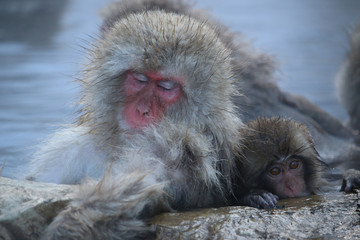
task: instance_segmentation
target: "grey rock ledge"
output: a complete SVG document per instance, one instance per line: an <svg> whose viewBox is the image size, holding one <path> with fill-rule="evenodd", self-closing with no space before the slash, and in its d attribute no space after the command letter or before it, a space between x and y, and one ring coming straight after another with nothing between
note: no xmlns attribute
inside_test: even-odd
<svg viewBox="0 0 360 240"><path fill-rule="evenodd" d="M359 198L357 194L345 194L335 191L321 195L279 201L280 208L268 210L261 210L249 207L228 207L196 210L185 212L160 214L152 219L149 223L153 225L156 232L156 239L255 239L263 238L280 239L286 238L295 239L313 238L328 239L360 239L360 229ZM19 181L0 177L0 239L38 239L46 227L52 220L66 205L76 191L79 186L63 185L25 181Z"/></svg>

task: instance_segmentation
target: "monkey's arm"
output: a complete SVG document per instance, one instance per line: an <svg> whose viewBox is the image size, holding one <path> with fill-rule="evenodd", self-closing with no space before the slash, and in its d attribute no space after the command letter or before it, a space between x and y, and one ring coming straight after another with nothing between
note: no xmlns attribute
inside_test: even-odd
<svg viewBox="0 0 360 240"><path fill-rule="evenodd" d="M254 189L247 192L247 193L243 195L239 202L240 204L241 205L253 207L266 209L268 208L272 208L276 207L277 201L278 203L279 197L276 195L272 194L272 193L265 190L259 189Z"/></svg>
<svg viewBox="0 0 360 240"><path fill-rule="evenodd" d="M46 230L43 239L144 239L148 239L152 233L151 229L140 218L140 214L142 219L150 216L160 209L165 195L163 189L166 184L165 182L158 182L154 180L153 175L142 172L134 172L129 174L119 174L115 175L107 173L103 179L97 183L88 182L82 186L78 199L73 200L64 211L59 214Z"/></svg>
<svg viewBox="0 0 360 240"><path fill-rule="evenodd" d="M360 170L350 169L344 173L342 185L340 191L345 191L343 192L349 193L354 192L355 189L360 189Z"/></svg>
<svg viewBox="0 0 360 240"><path fill-rule="evenodd" d="M25 178L29 180L67 184L73 184L80 183L84 176L101 179L108 163L106 155L100 146L96 146L94 136L88 133L88 129L86 127L72 126L56 133L48 140L41 145L32 158L27 172Z"/></svg>

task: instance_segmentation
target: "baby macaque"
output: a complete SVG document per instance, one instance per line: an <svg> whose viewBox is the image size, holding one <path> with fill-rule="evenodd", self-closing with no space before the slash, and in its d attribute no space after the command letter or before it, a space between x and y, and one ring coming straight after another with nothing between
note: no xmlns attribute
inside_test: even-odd
<svg viewBox="0 0 360 240"><path fill-rule="evenodd" d="M315 148L311 137L306 126L294 121L280 118L269 118L261 117L247 124L249 128L243 131L244 143L241 162L239 161L238 168L240 173L239 182L242 182L235 191L241 204L261 208L270 208L275 207L278 200L285 198L300 197L316 191L323 180L321 176L324 165L322 161L319 160L319 156Z"/></svg>

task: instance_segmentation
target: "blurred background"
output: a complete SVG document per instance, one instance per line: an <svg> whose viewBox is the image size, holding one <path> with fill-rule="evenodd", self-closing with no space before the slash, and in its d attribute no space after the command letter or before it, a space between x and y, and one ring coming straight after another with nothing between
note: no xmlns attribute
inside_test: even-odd
<svg viewBox="0 0 360 240"><path fill-rule="evenodd" d="M80 87L74 80L79 74L85 61L85 55L82 47L93 41L91 36L96 36L101 22L98 12L109 0L96 1L80 0L0 0L0 163L6 161L3 176L16 178L21 173L36 145L57 129L62 124L70 123L74 120L76 109L75 103L79 98ZM194 2L195 6L209 10L217 19L235 31L243 33L254 45L259 50L274 56L279 63L279 70L276 74L281 88L293 93L302 95L342 121L346 121L347 116L336 97L334 79L348 49L348 34L360 21L360 0L305 0L299 1L277 0L266 1L236 0L221 1L211 0L199 0Z"/></svg>

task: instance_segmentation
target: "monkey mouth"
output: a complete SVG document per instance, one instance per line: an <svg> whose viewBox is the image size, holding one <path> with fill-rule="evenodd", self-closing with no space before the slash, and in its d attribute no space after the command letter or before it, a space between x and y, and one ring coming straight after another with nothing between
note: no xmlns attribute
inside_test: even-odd
<svg viewBox="0 0 360 240"><path fill-rule="evenodd" d="M149 126L154 124L158 121L157 120L156 118L151 116L151 115L145 115L140 119L127 119L127 123L130 127L132 129L137 130L149 127Z"/></svg>
<svg viewBox="0 0 360 240"><path fill-rule="evenodd" d="M282 194L279 195L280 198L291 198L300 197L306 195L302 189L299 189L295 188L295 189L291 187L288 187L284 189Z"/></svg>

